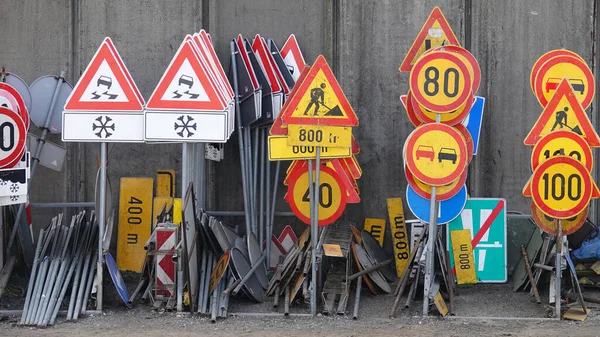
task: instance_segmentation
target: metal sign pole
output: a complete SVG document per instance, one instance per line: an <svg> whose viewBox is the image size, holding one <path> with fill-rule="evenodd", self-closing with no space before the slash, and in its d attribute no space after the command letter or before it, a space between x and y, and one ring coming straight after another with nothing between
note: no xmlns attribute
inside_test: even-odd
<svg viewBox="0 0 600 337"><path fill-rule="evenodd" d="M97 295L96 310L102 311L103 303L103 241L105 226L105 220L106 194L107 150L107 143L104 142L100 144L101 159L100 172L100 198L98 214L98 247L97 270Z"/></svg>
<svg viewBox="0 0 600 337"><path fill-rule="evenodd" d="M311 270L312 282L313 286L311 290L311 314L316 317L317 309L317 290L318 286L317 277L317 262L316 264L318 233L318 224L319 214L318 210L320 197L320 147L316 146L315 179L313 190L314 194L314 198L311 199L314 209L314 220L312 220L311 231L311 242L312 246L311 263L312 263Z"/></svg>
<svg viewBox="0 0 600 337"><path fill-rule="evenodd" d="M556 229L557 234L556 241L556 261L555 292L555 313L556 317L560 319L561 315L561 277L562 269L561 271L562 253L562 224L560 219L555 219Z"/></svg>
<svg viewBox="0 0 600 337"><path fill-rule="evenodd" d="M312 160L308 160L308 165L309 192L310 218L311 241L311 245L315 240L313 227L315 226L314 211L314 197L313 174L313 164ZM315 294L312 289L316 288L315 287L315 277L316 271L314 262L316 262L314 258L315 254L313 252L312 257L312 261L313 263L311 267L312 285L310 297L311 314L316 317L316 301Z"/></svg>

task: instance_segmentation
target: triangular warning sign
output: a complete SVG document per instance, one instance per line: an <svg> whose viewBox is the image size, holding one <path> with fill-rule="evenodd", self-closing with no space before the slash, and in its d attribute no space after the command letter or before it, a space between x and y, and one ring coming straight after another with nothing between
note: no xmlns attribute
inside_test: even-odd
<svg viewBox="0 0 600 337"><path fill-rule="evenodd" d="M532 146L536 144L541 138L552 131L561 129L570 130L582 136L591 147L600 147L600 138L594 129L590 121L567 79L562 79L554 94L544 109L542 113L525 139L523 144Z"/></svg>
<svg viewBox="0 0 600 337"><path fill-rule="evenodd" d="M103 42L86 68L66 102L64 110L73 111L134 111L139 112L143 111L143 100L139 94L139 91L128 72L108 36Z"/></svg>
<svg viewBox="0 0 600 337"><path fill-rule="evenodd" d="M303 69L299 78L292 90L281 111L287 110L289 103L297 93L297 90L306 77L309 71L310 67L306 66ZM270 135L283 135L287 136L288 133L287 128L283 123L281 117L276 117L270 129Z"/></svg>
<svg viewBox="0 0 600 337"><path fill-rule="evenodd" d="M430 49L445 45L452 45L461 46L439 7L435 6L421 29L399 68L399 72L410 72L417 59L426 51Z"/></svg>
<svg viewBox="0 0 600 337"><path fill-rule="evenodd" d="M226 108L226 104L221 98L215 85L210 78L209 71L199 59L192 42L188 40L184 40L158 83L147 104L147 109L162 110L212 111L222 111Z"/></svg>
<svg viewBox="0 0 600 337"><path fill-rule="evenodd" d="M302 69L305 65L305 61L296 38L292 33L284 44L280 52L281 55L293 78L296 83L300 75Z"/></svg>
<svg viewBox="0 0 600 337"><path fill-rule="evenodd" d="M281 117L284 124L318 125L341 126L358 126L358 120L356 115L349 103L325 59L321 54L311 68L305 79L299 86L296 94L290 99L287 108L282 110Z"/></svg>

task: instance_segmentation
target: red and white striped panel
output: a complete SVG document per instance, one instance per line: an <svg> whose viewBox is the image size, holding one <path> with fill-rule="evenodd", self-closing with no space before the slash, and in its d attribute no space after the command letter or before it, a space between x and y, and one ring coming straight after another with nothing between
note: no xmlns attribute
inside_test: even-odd
<svg viewBox="0 0 600 337"><path fill-rule="evenodd" d="M155 279L156 290L155 294L157 298L170 298L173 294L176 284L176 266L172 259L174 254L174 249L177 244L177 227L156 227L156 246L158 251L155 257L156 269L155 268L156 281ZM164 252L171 251L168 253Z"/></svg>

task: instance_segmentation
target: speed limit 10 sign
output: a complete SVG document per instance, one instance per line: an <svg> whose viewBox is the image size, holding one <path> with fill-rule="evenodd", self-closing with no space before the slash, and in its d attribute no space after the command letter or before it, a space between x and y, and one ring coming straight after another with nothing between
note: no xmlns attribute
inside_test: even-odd
<svg viewBox="0 0 600 337"><path fill-rule="evenodd" d="M422 56L415 64L410 73L410 89L415 100L426 109L436 113L450 113L457 109L467 102L468 99L472 97L472 79L467 65L463 59L453 53L445 51L432 51Z"/></svg>
<svg viewBox="0 0 600 337"><path fill-rule="evenodd" d="M551 217L559 219L566 219L574 216L585 210L592 197L597 197L597 188L585 166L574 158L566 156L555 156L541 163L535 170L531 179L531 196L536 206L545 214Z"/></svg>
<svg viewBox="0 0 600 337"><path fill-rule="evenodd" d="M25 146L25 142L27 135L25 124L19 114L7 108L0 107L0 168L9 168L14 166L22 156Z"/></svg>
<svg viewBox="0 0 600 337"><path fill-rule="evenodd" d="M326 166L320 166L318 212L318 226L324 226L329 225L338 219L344 211L347 201L347 193L344 187L342 180L334 170ZM308 167L303 167L290 174L288 178L288 190L286 198L292 210L297 217L306 224L310 224L310 201L308 171Z"/></svg>

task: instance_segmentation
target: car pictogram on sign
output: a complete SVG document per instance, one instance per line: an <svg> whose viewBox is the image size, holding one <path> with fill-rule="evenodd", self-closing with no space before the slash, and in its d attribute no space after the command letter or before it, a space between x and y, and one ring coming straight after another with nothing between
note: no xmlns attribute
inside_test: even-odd
<svg viewBox="0 0 600 337"><path fill-rule="evenodd" d="M178 81L178 85L181 85L184 84L189 86L190 90L193 85L193 79L191 76L185 75L181 75L181 76Z"/></svg>
<svg viewBox="0 0 600 337"><path fill-rule="evenodd" d="M112 85L112 80L110 77L104 76L100 76L97 81L97 86L103 85L110 89Z"/></svg>
<svg viewBox="0 0 600 337"><path fill-rule="evenodd" d="M585 85L582 79L569 79L569 82L574 91L578 92L583 95L585 90ZM548 93L552 90L556 90L562 78L550 78L545 82L545 87L546 93Z"/></svg>
<svg viewBox="0 0 600 337"><path fill-rule="evenodd" d="M444 148L446 147L442 148L441 149L438 154L438 161L442 163L442 160L452 161L453 164L456 164L457 158L457 154L455 149L451 148Z"/></svg>
<svg viewBox="0 0 600 337"><path fill-rule="evenodd" d="M422 158L428 158L432 163L434 160L435 156L435 152L432 146L426 145L420 145L417 147L416 154L416 159L418 160Z"/></svg>

